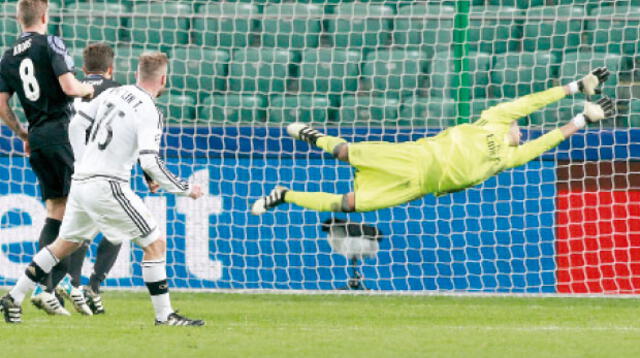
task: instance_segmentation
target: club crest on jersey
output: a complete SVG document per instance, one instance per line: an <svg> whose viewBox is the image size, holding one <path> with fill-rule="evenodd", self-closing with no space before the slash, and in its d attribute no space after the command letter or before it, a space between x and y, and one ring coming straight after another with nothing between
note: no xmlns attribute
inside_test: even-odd
<svg viewBox="0 0 640 358"><path fill-rule="evenodd" d="M19 54L24 52L31 47L32 43L32 39L28 39L27 41L20 43L13 48L13 55L15 56Z"/></svg>

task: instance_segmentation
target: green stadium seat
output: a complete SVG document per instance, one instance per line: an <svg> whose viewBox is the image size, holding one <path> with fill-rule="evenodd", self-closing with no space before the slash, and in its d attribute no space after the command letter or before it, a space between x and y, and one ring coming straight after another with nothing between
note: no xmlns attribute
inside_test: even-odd
<svg viewBox="0 0 640 358"><path fill-rule="evenodd" d="M290 74L290 65L294 62L294 54L287 49L269 48L248 48L236 50L233 54L229 67L229 87L232 91L241 92L259 92L267 94L280 93L284 92L287 88L287 84Z"/></svg>
<svg viewBox="0 0 640 358"><path fill-rule="evenodd" d="M113 51L115 52L114 65L114 80L122 84L135 84L135 73L137 69L139 56L149 49L127 46L119 46Z"/></svg>
<svg viewBox="0 0 640 358"><path fill-rule="evenodd" d="M215 47L219 46L224 47L245 47L251 45L254 41L253 39L256 35L257 23L254 17L259 13L257 6L247 3L210 3L199 8L198 14L207 16L206 18L198 17L193 20L192 36L196 44Z"/></svg>
<svg viewBox="0 0 640 358"><path fill-rule="evenodd" d="M16 7L16 3L2 3L2 12L13 15L4 16L0 24L0 49L7 47L13 46L18 37L21 32L20 26L19 25L13 14L17 14ZM60 13L60 7L55 3L49 3L49 10L50 22L47 29L49 34L59 35L58 26L59 28L61 14ZM71 44L68 40L65 42L69 48Z"/></svg>
<svg viewBox="0 0 640 358"><path fill-rule="evenodd" d="M632 99L629 104L629 113L627 126L631 127L638 128L640 127L640 100L634 99Z"/></svg>
<svg viewBox="0 0 640 358"><path fill-rule="evenodd" d="M227 66L229 62L229 55L226 51L210 49L194 46L189 46L185 47L177 47L172 51L169 70L169 86L173 89L199 93L199 97L211 95L211 93L225 90L227 71Z"/></svg>
<svg viewBox="0 0 640 358"><path fill-rule="evenodd" d="M195 119L195 108L196 102L193 97L183 94L168 93L158 97L156 104L164 115L167 123L179 124L192 123Z"/></svg>
<svg viewBox="0 0 640 358"><path fill-rule="evenodd" d="M493 87L493 97L502 98L514 98L551 88L553 84L553 79L557 78L557 66L559 61L552 52L527 52L507 53L496 56L495 60L491 73L491 80Z"/></svg>
<svg viewBox="0 0 640 358"><path fill-rule="evenodd" d="M341 105L339 112L339 121L341 125L352 125L356 126L363 125L396 125L399 116L400 102L398 99L386 97L366 96L344 96Z"/></svg>
<svg viewBox="0 0 640 358"><path fill-rule="evenodd" d="M329 120L330 104L329 99L325 97L300 95L298 96L282 96L274 97L270 102L267 120L269 122L285 123L294 122L304 122L325 123Z"/></svg>
<svg viewBox="0 0 640 358"><path fill-rule="evenodd" d="M453 54L451 51L443 51L435 54L430 62L429 81L429 92L431 97L451 98L456 90L460 87L458 83L459 79L454 67ZM490 81L490 69L492 58L490 54L481 52L470 52L467 56L469 60L469 71L471 78L471 87L473 98L486 98L489 94L488 88Z"/></svg>
<svg viewBox="0 0 640 358"><path fill-rule="evenodd" d="M522 36L522 25L523 21L512 17L520 16L524 15L523 11L513 7L495 6L486 5L488 6L478 6L472 7L469 23L469 29L467 33L469 46L472 51L480 51L490 53L501 53L518 50ZM500 20L495 18L500 16Z"/></svg>
<svg viewBox="0 0 640 358"><path fill-rule="evenodd" d="M362 59L361 53L357 51L341 50L329 48L319 48L310 50L303 52L299 71L300 79L300 83L299 88L301 92L310 93L328 93L336 95L345 92L354 92L358 89L359 75L359 65Z"/></svg>
<svg viewBox="0 0 640 358"><path fill-rule="evenodd" d="M265 122L266 116L266 102L263 96L241 95L228 94L224 95L214 95L204 100L202 105L198 109L198 117L201 122L238 123L261 123Z"/></svg>
<svg viewBox="0 0 640 358"><path fill-rule="evenodd" d="M348 3L340 5L334 7L334 18L327 20L328 31L332 36L334 46L338 48L373 47L384 46L390 42L390 35L392 27L392 17L395 11L390 7L376 4L358 3Z"/></svg>
<svg viewBox="0 0 640 358"><path fill-rule="evenodd" d="M445 50L451 47L453 36L455 8L452 6L442 6L435 4L427 3L404 6L399 9L397 18L394 28L394 43L400 45L406 45L419 46L431 56L436 52ZM441 18L428 18L428 16L441 16Z"/></svg>
<svg viewBox="0 0 640 358"><path fill-rule="evenodd" d="M135 45L151 47L154 46L161 48L170 47L176 45L185 45L189 43L189 28L190 18L193 13L192 3L188 2L177 2L167 1L165 2L136 4L133 9L134 16L131 21L131 40Z"/></svg>
<svg viewBox="0 0 640 358"><path fill-rule="evenodd" d="M534 113L529 116L529 125L540 127L555 127L567 121L583 111L583 102L574 100L574 99L565 98Z"/></svg>
<svg viewBox="0 0 640 358"><path fill-rule="evenodd" d="M415 94L426 87L427 59L424 52L417 50L381 50L369 53L364 64L363 74L367 82L375 92L379 92L392 97L398 97Z"/></svg>
<svg viewBox="0 0 640 358"><path fill-rule="evenodd" d="M128 22L128 18L110 17L109 14L125 14L128 12L125 6L118 4L92 2L90 3L78 3L67 6L63 14L63 21L61 25L62 36L70 47L74 47L85 48L89 43L98 42L105 42L112 46L118 44L124 37L123 32Z"/></svg>
<svg viewBox="0 0 640 358"><path fill-rule="evenodd" d="M540 6L545 5L545 0L489 0L488 3L490 5L504 6L513 7L517 7L521 9L525 9L536 6Z"/></svg>
<svg viewBox="0 0 640 358"><path fill-rule="evenodd" d="M587 42L593 50L620 54L633 55L638 54L640 37L640 6L619 6L617 3L616 6L606 6L593 9L589 14L598 19L586 21L586 26ZM617 20L611 21L612 17ZM635 19L633 20L627 20L626 18Z"/></svg>
<svg viewBox="0 0 640 358"><path fill-rule="evenodd" d="M483 111L504 101L505 100L501 100L489 98L480 98L478 99L473 99L470 103L470 108L471 116L470 121L472 122L478 119Z"/></svg>
<svg viewBox="0 0 640 358"><path fill-rule="evenodd" d="M268 5L263 9L264 17L262 24L262 45L266 47L278 47L296 49L305 49L319 46L322 24L322 18L324 11L322 6L315 4L293 3L285 3L276 5Z"/></svg>
<svg viewBox="0 0 640 358"><path fill-rule="evenodd" d="M456 125L456 102L450 99L415 97L405 98L402 104L398 124L404 126L409 126L415 128L425 127L444 128Z"/></svg>
<svg viewBox="0 0 640 358"><path fill-rule="evenodd" d="M575 51L581 43L582 23L580 19L585 16L585 11L583 7L565 6L550 6L544 7L532 8L526 11L526 15L527 19L524 24L523 41L523 48L527 51L544 51L553 50L565 52ZM571 17L575 20L558 20L555 18L564 18ZM543 20L539 17L549 17L553 19Z"/></svg>
<svg viewBox="0 0 640 358"><path fill-rule="evenodd" d="M560 67L560 71L559 75L560 83L567 83L571 81L576 80L587 74L593 69L597 67L605 66L610 70L611 75L603 87L603 93L611 97L620 98L616 94L616 89L618 82L618 73L623 70L623 64L622 57L616 54L593 51L582 51L580 52L574 52L565 54Z"/></svg>

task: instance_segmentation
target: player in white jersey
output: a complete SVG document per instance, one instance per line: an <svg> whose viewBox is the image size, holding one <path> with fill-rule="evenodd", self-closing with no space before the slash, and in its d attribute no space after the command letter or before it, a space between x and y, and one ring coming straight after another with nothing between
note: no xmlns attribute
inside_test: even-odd
<svg viewBox="0 0 640 358"><path fill-rule="evenodd" d="M136 86L125 86L109 89L95 99L86 110L76 114L93 123L85 151L76 166L73 183L59 237L55 242L39 251L11 291L0 300L0 305L7 323L20 323L22 314L21 305L25 295L61 259L68 256L85 242L101 231L108 240L130 239L137 243L144 251L142 266L143 278L149 291L156 316L156 325L203 326L203 320L193 320L177 314L172 308L169 297L165 263L166 243L153 217L140 198L130 189L129 180L133 165L138 158L143 170L166 191L196 199L203 195L201 188L196 185L191 187L170 172L159 157L159 146L162 133L162 116L155 105L155 99L165 90L168 61L166 55L157 52L140 55Z"/></svg>

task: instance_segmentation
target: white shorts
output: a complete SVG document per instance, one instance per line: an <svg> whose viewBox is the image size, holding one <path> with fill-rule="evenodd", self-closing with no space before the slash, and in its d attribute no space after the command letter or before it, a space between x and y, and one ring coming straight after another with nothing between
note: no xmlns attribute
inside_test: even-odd
<svg viewBox="0 0 640 358"><path fill-rule="evenodd" d="M73 181L67 203L64 217L60 230L60 237L66 241L80 242L92 240L100 231L106 239L115 244L125 241L133 241L144 248L161 237L155 220L139 196L135 194L127 183L99 178L81 181L77 179Z"/></svg>

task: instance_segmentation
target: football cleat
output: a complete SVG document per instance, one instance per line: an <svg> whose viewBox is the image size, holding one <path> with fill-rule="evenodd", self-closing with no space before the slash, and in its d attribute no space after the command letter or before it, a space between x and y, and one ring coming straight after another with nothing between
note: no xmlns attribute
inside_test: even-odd
<svg viewBox="0 0 640 358"><path fill-rule="evenodd" d="M267 210L284 203L284 198L286 193L289 189L282 186L276 186L270 193L270 194L259 199L254 202L251 209L251 213L254 215L260 215L264 214Z"/></svg>
<svg viewBox="0 0 640 358"><path fill-rule="evenodd" d="M92 290L89 286L84 288L85 299L88 305L94 315L101 314L105 314L105 310L102 301L101 296L97 293Z"/></svg>
<svg viewBox="0 0 640 358"><path fill-rule="evenodd" d="M56 293L69 299L78 313L85 315L93 316L93 312L87 304L84 294L81 288L76 287L72 286L70 280L63 280L60 285L56 288Z"/></svg>
<svg viewBox="0 0 640 358"><path fill-rule="evenodd" d="M310 144L315 146L318 138L325 136L324 134L310 126L302 123L295 122L288 125L287 128L287 133L292 137L296 139L304 141Z"/></svg>
<svg viewBox="0 0 640 358"><path fill-rule="evenodd" d="M204 326L205 322L202 320L193 320L180 315L176 312L170 314L166 321L160 321L156 320L154 325L177 326Z"/></svg>
<svg viewBox="0 0 640 358"><path fill-rule="evenodd" d="M21 323L22 309L20 305L16 304L11 296L8 294L1 298L0 299L0 310L3 314L5 322L14 324Z"/></svg>
<svg viewBox="0 0 640 358"><path fill-rule="evenodd" d="M61 305L60 301L54 294L43 291L38 294L31 297L31 301L36 307L45 311L50 315L57 315L70 316L70 313Z"/></svg>

